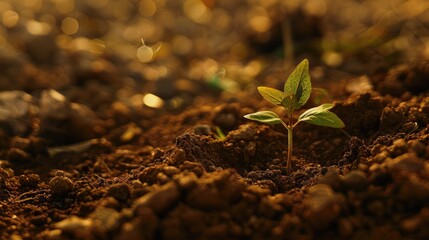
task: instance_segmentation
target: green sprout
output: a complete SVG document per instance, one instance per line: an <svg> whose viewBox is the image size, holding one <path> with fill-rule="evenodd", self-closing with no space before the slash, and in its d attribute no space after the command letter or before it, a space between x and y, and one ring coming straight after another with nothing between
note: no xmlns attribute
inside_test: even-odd
<svg viewBox="0 0 429 240"><path fill-rule="evenodd" d="M257 121L268 124L281 124L288 130L288 143L287 170L290 171L291 167L292 152L293 146L293 129L301 122L306 122L315 125L336 128L344 128L345 124L335 113L328 111L335 105L331 104L323 104L317 107L311 108L302 113L296 122L293 121L293 112L303 106L308 100L312 90L309 72L309 63L307 59L304 59L293 71L285 82L283 92L273 88L262 86L258 87L259 93L268 101L278 106L284 107L287 111L287 123L282 120L277 114L271 111L261 111L243 116L248 119Z"/></svg>

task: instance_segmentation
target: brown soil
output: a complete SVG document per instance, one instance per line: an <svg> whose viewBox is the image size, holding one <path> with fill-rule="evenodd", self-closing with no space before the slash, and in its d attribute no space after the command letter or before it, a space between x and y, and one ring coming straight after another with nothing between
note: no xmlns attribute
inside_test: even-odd
<svg viewBox="0 0 429 240"><path fill-rule="evenodd" d="M158 68L145 66L143 75L124 59L112 54L93 56L78 51L63 52L53 47L40 53L37 46L54 44L54 37L47 35L16 43L27 58L0 56L0 67L6 70L0 74L0 128L0 239L113 239L117 240L158 239L429 239L429 113L429 61L421 60L377 66L361 65L364 69L346 76L317 62L319 52L304 53L297 47L301 57L310 55L311 68L321 70L330 81L315 81L314 85L326 88L332 95L335 105L332 110L346 123L345 131L304 124L299 125L294 132L294 154L291 172L286 170L287 132L280 126L270 126L248 121L241 116L259 110L272 110L285 113L265 102L255 91L255 85L243 83L239 91L229 93L196 78L184 77L178 71L155 80L145 79ZM282 86L285 73L275 70L283 67L283 62L270 55L264 55L265 61L274 63L254 76L257 85ZM270 38L240 31L241 37L260 52L269 51L273 44L283 44ZM135 95L138 101L118 97L118 88L124 93L153 93L164 100L164 107L148 107L141 104L142 95ZM307 27L309 32L299 32L295 37L302 40L320 37L322 29L317 18L304 17L301 12L296 18L305 18L303 30ZM191 72L194 61L183 56L183 70ZM366 84L365 92L350 85L356 79ZM279 36L279 23L275 22L273 36ZM367 56L357 52L351 62ZM312 99L304 108L314 107L316 99ZM216 128L220 128L227 137L220 138ZM11 38L22 39L11 31ZM259 59L258 52L248 58ZM85 61L96 63L85 67ZM13 115L2 109L13 109ZM20 90L11 93L4 90Z"/></svg>
<svg viewBox="0 0 429 240"><path fill-rule="evenodd" d="M113 128L80 152L66 151L53 155L48 154L48 141L39 137L10 137L3 132L2 152L1 177L1 213L0 218L1 238L8 239L18 236L24 239L37 238L63 239L312 239L352 238L357 239L421 239L429 236L426 226L429 222L429 146L429 96L427 92L417 95L406 94L406 99L382 96L376 92L354 95L337 102L333 110L344 120L351 138L339 130L302 125L295 132L296 145L292 173L288 174L284 166L287 140L284 129L245 121L241 116L254 109L249 109L250 102L241 101L192 107L178 115L165 114L154 120L151 127L126 124ZM231 129L224 140L216 139L213 129L215 125ZM133 137L123 140L126 131L134 131Z"/></svg>

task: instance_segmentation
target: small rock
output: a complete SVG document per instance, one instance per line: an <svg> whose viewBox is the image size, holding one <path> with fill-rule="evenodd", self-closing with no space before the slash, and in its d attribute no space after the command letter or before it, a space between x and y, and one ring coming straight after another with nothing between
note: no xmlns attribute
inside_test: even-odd
<svg viewBox="0 0 429 240"><path fill-rule="evenodd" d="M328 185L333 189L337 191L341 189L340 183L341 181L339 171L337 168L329 168L324 176L320 177L318 181L320 184L324 184Z"/></svg>
<svg viewBox="0 0 429 240"><path fill-rule="evenodd" d="M21 187L28 188L36 188L40 181L40 179L39 175L35 174L25 174L27 175L23 175L19 176L19 182L21 186Z"/></svg>
<svg viewBox="0 0 429 240"><path fill-rule="evenodd" d="M429 187L428 183L423 181L415 175L412 175L400 185L398 191L398 198L405 201L409 203L413 202L422 203L426 203L429 199Z"/></svg>
<svg viewBox="0 0 429 240"><path fill-rule="evenodd" d="M228 130L234 129L238 124L238 120L240 115L240 113L238 105L233 104L229 104L229 105L222 106L214 110L216 111L213 121L213 124L220 127L221 129Z"/></svg>
<svg viewBox="0 0 429 240"><path fill-rule="evenodd" d="M418 158L413 154L409 153L405 153L393 159L389 159L386 163L387 167L392 170L395 171L406 171L418 173L424 169L424 162Z"/></svg>
<svg viewBox="0 0 429 240"><path fill-rule="evenodd" d="M206 136L210 136L211 134L211 129L209 125L201 124L200 125L196 125L193 129L193 132L197 135Z"/></svg>
<svg viewBox="0 0 429 240"><path fill-rule="evenodd" d="M172 176L179 173L180 171L177 167L171 166L167 166L163 168L165 174L169 176Z"/></svg>
<svg viewBox="0 0 429 240"><path fill-rule="evenodd" d="M429 114L429 100L427 97L425 100L421 102L421 103L419 111L426 114Z"/></svg>
<svg viewBox="0 0 429 240"><path fill-rule="evenodd" d="M10 148L8 151L8 160L12 162L27 162L30 158L29 154L26 152L20 149L16 148Z"/></svg>
<svg viewBox="0 0 429 240"><path fill-rule="evenodd" d="M175 181L178 183L181 188L187 190L192 188L197 185L198 178L195 173L191 172L183 172L179 174L174 176Z"/></svg>
<svg viewBox="0 0 429 240"><path fill-rule="evenodd" d="M204 167L200 164L198 163L187 161L186 161L180 166L180 170L184 171L186 170L194 172L197 176L202 176L205 171Z"/></svg>
<svg viewBox="0 0 429 240"><path fill-rule="evenodd" d="M156 178L158 182L163 184L168 182L169 181L169 177L165 174L161 172L159 172L156 177Z"/></svg>
<svg viewBox="0 0 429 240"><path fill-rule="evenodd" d="M145 195L137 199L134 204L134 208L138 210L139 209L147 207L152 209L154 211L159 214L164 212L174 205L178 201L180 197L180 190L177 184L173 182L169 182L158 189L148 193Z"/></svg>
<svg viewBox="0 0 429 240"><path fill-rule="evenodd" d="M4 91L0 93L0 126L8 131L12 135L22 135L30 131L31 127L31 115L35 112L36 108L32 96L22 91Z"/></svg>
<svg viewBox="0 0 429 240"><path fill-rule="evenodd" d="M121 202L124 202L130 198L130 194L131 194L130 188L126 184L122 183L117 183L119 184L115 184L111 185L107 191L106 195L109 196L110 196Z"/></svg>
<svg viewBox="0 0 429 240"><path fill-rule="evenodd" d="M376 162L377 163L381 163L385 161L390 155L388 151L386 150L384 151L383 151L373 157L372 160Z"/></svg>
<svg viewBox="0 0 429 240"><path fill-rule="evenodd" d="M212 210L221 209L228 206L233 203L239 200L242 196L242 192L245 187L245 183L240 179L238 179L237 175L231 170L222 170L224 171L216 172L200 180L196 186L189 190L186 200L187 204L196 208L206 210Z"/></svg>
<svg viewBox="0 0 429 240"><path fill-rule="evenodd" d="M368 186L369 184L366 176L365 173L359 170L354 170L350 172L343 177L342 180L346 188L350 190L357 191L361 191L365 190Z"/></svg>
<svg viewBox="0 0 429 240"><path fill-rule="evenodd" d="M422 157L424 156L426 152L426 148L425 144L418 140L412 140L408 142L411 148L418 156Z"/></svg>
<svg viewBox="0 0 429 240"><path fill-rule="evenodd" d="M256 125L252 124L243 124L245 125L240 125L238 129L236 130L231 131L226 138L227 138L226 141L241 141L239 140L248 141L252 141L256 135L257 129Z"/></svg>
<svg viewBox="0 0 429 240"><path fill-rule="evenodd" d="M92 230L95 224L91 219L83 219L79 217L73 216L70 217L65 219L61 221L54 224L53 227L57 229L60 229L63 233L68 234L69 234L76 237L78 236L83 237L93 237L91 233L91 228Z"/></svg>
<svg viewBox="0 0 429 240"><path fill-rule="evenodd" d="M389 148L390 152L393 157L398 156L402 154L407 151L407 144L405 140L403 139L398 139L394 141L392 146L390 147Z"/></svg>
<svg viewBox="0 0 429 240"><path fill-rule="evenodd" d="M94 138L97 134L97 125L99 124L99 120L95 112L82 104L72 103L62 94L54 90L48 90L43 92L42 92L40 100L40 136L47 138L57 145L74 143Z"/></svg>
<svg viewBox="0 0 429 240"><path fill-rule="evenodd" d="M123 240L135 240L142 239L153 240L156 235L155 232L157 228L158 222L159 224L159 219L154 212L150 209L146 208L142 208L137 214L136 218L130 222L126 222L122 224L121 229L121 233L114 239Z"/></svg>
<svg viewBox="0 0 429 240"><path fill-rule="evenodd" d="M102 207L97 207L95 211L90 214L89 216L93 221L93 223L97 224L99 229L103 229L106 231L111 231L118 227L120 222L119 223L120 216L119 212L114 209L110 208Z"/></svg>
<svg viewBox="0 0 429 240"><path fill-rule="evenodd" d="M49 185L50 190L52 195L55 197L64 197L68 195L73 189L73 183L71 179L65 176L56 176L50 180Z"/></svg>
<svg viewBox="0 0 429 240"><path fill-rule="evenodd" d="M307 198L305 201L307 207L304 213L304 217L310 224L313 228L321 230L326 228L340 215L341 209L339 202L334 192L328 185L323 184L319 184L309 188Z"/></svg>

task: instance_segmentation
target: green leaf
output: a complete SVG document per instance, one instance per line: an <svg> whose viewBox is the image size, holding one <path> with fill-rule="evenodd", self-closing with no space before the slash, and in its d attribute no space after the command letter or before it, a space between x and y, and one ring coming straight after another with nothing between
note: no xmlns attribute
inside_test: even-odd
<svg viewBox="0 0 429 240"><path fill-rule="evenodd" d="M288 95L288 93L292 95L294 100L292 105L293 109L297 109L303 106L308 100L310 96L311 92L311 82L309 72L309 63L307 59L304 59L301 63L300 62L290 75L285 83L284 88L284 93Z"/></svg>
<svg viewBox="0 0 429 240"><path fill-rule="evenodd" d="M263 123L272 124L282 124L282 120L280 119L276 113L269 111L259 111L259 112L248 114L244 116L246 118L252 120L258 121Z"/></svg>
<svg viewBox="0 0 429 240"><path fill-rule="evenodd" d="M333 104L323 104L319 106L314 108L309 109L299 116L301 117L298 118L298 122L305 122L316 125L321 126L323 126L335 128L343 128L346 126L345 125L341 119L334 113L329 111L333 106Z"/></svg>
<svg viewBox="0 0 429 240"><path fill-rule="evenodd" d="M295 106L294 96L291 94L287 94L289 95L285 95L281 103L282 106L286 108L289 113L293 112L295 108L294 106Z"/></svg>
<svg viewBox="0 0 429 240"><path fill-rule="evenodd" d="M261 86L257 88L260 94L268 101L276 105L281 105L283 98L284 93L279 90L273 88Z"/></svg>

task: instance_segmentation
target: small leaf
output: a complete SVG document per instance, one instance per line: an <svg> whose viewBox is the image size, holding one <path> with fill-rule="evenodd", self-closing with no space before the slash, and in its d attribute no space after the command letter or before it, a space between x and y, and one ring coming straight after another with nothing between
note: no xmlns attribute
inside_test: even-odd
<svg viewBox="0 0 429 240"><path fill-rule="evenodd" d="M309 109L302 114L301 115L298 119L298 122L305 122L316 125L321 126L323 126L335 128L341 128L345 127L345 125L341 119L334 113L329 111L333 106L333 104L324 104L317 107Z"/></svg>
<svg viewBox="0 0 429 240"><path fill-rule="evenodd" d="M286 108L286 109L289 113L293 112L295 108L294 107L295 103L294 100L294 96L291 94L287 94L289 95L285 95L281 103L282 106Z"/></svg>
<svg viewBox="0 0 429 240"><path fill-rule="evenodd" d="M258 121L263 123L272 124L281 124L282 122L282 121L278 116L276 113L269 111L259 111L259 112L248 114L244 116L246 118L252 120Z"/></svg>
<svg viewBox="0 0 429 240"><path fill-rule="evenodd" d="M327 104L323 104L317 107L311 108L307 110L303 113L300 116L298 120L306 118L308 116L313 115L318 113L327 111L331 109L334 105L330 103L325 103Z"/></svg>
<svg viewBox="0 0 429 240"><path fill-rule="evenodd" d="M276 105L281 105L283 99L283 95L284 95L282 91L273 88L261 86L257 88L260 94L268 101Z"/></svg>
<svg viewBox="0 0 429 240"><path fill-rule="evenodd" d="M309 63L307 59L304 59L301 63L300 62L290 75L285 83L284 88L284 94L290 94L295 97L292 105L295 110L303 106L308 100L310 96L311 92L311 82L309 72Z"/></svg>

